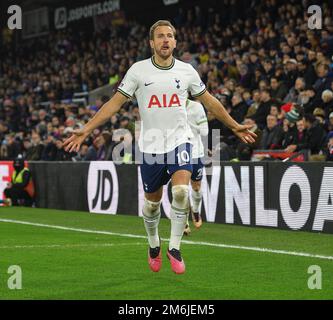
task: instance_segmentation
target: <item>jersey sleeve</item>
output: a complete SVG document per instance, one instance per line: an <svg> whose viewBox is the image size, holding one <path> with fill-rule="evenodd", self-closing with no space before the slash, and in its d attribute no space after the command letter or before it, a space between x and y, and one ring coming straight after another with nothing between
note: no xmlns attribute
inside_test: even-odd
<svg viewBox="0 0 333 320"><path fill-rule="evenodd" d="M137 89L138 85L138 78L135 73L133 66L129 68L127 72L117 89L118 93L119 92L128 98L132 98L132 97Z"/></svg>
<svg viewBox="0 0 333 320"><path fill-rule="evenodd" d="M190 72L189 90L193 98L195 98L201 96L206 90L205 84L203 82L200 77L198 73L193 67L194 66L190 65L189 64Z"/></svg>
<svg viewBox="0 0 333 320"><path fill-rule="evenodd" d="M196 125L201 136L207 136L209 131L207 117L203 107L200 103L197 104L196 121Z"/></svg>

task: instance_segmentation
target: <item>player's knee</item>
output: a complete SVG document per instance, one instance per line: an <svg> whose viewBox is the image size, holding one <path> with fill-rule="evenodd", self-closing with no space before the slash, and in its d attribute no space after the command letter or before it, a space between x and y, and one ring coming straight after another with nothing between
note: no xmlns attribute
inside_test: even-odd
<svg viewBox="0 0 333 320"><path fill-rule="evenodd" d="M157 214L159 212L160 208L160 201L156 202L155 202L145 199L144 202L144 206L143 211L145 215L149 216L153 216Z"/></svg>
<svg viewBox="0 0 333 320"><path fill-rule="evenodd" d="M189 190L189 186L187 185L175 185L177 186L173 186L172 189L173 200L180 204L182 204L182 206L187 206L188 202Z"/></svg>

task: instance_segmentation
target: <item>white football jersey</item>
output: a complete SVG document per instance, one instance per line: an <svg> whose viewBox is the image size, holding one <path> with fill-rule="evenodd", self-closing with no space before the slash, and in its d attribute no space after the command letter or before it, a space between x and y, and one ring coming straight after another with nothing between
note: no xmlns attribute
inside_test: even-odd
<svg viewBox="0 0 333 320"><path fill-rule="evenodd" d="M156 64L153 57L148 59L134 63L129 69L117 90L128 98L136 97L138 103L141 120L141 128L139 140L139 148L141 152L150 153L163 154L171 151L181 144L189 142L192 135L187 119L186 103L189 91L193 97L197 97L203 94L206 90L205 86L197 72L190 64L181 61L174 58L172 64L168 67L162 67Z"/></svg>
<svg viewBox="0 0 333 320"><path fill-rule="evenodd" d="M188 122L192 132L194 136L190 140L193 146L192 149L192 158L200 158L204 156L204 146L201 137L203 136L207 136L209 131L208 122L205 111L201 103L191 100L187 100L187 106Z"/></svg>

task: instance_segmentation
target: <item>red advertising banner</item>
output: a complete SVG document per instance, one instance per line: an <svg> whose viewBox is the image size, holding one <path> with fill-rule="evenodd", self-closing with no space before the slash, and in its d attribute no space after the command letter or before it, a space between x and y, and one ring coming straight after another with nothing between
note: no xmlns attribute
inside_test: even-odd
<svg viewBox="0 0 333 320"><path fill-rule="evenodd" d="M13 161L0 161L0 200L3 200L4 198L4 191L7 186L8 182L12 182L11 181L12 174L14 170L13 165ZM28 163L26 161L25 163L25 167L28 167Z"/></svg>
<svg viewBox="0 0 333 320"><path fill-rule="evenodd" d="M13 165L13 161L0 161L0 199L4 199L4 189L7 187L7 183L11 181L11 177L14 170Z"/></svg>

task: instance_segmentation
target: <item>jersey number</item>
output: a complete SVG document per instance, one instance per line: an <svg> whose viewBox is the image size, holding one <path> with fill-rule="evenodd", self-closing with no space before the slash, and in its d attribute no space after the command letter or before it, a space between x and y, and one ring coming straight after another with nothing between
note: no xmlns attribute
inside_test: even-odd
<svg viewBox="0 0 333 320"><path fill-rule="evenodd" d="M197 179L201 178L203 174L203 168L199 168L197 171Z"/></svg>
<svg viewBox="0 0 333 320"><path fill-rule="evenodd" d="M179 153L177 153L178 163L179 165L183 165L189 162L190 159L189 154L186 150L184 150Z"/></svg>

